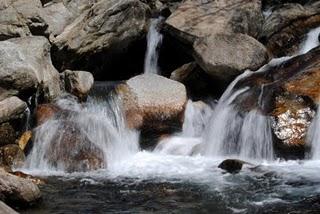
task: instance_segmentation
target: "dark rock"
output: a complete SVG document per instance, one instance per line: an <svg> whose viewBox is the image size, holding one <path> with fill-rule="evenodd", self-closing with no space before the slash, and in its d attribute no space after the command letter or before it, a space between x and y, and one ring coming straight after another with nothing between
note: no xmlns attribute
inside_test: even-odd
<svg viewBox="0 0 320 214"><path fill-rule="evenodd" d="M242 168L243 164L246 164L246 162L236 159L229 159L225 160L218 165L218 168L220 168L228 172L233 174L236 173L240 172Z"/></svg>
<svg viewBox="0 0 320 214"><path fill-rule="evenodd" d="M17 167L22 166L23 163L25 159L25 156L23 152L18 145L14 144L10 144L5 146L0 147L0 162L1 166L12 167Z"/></svg>

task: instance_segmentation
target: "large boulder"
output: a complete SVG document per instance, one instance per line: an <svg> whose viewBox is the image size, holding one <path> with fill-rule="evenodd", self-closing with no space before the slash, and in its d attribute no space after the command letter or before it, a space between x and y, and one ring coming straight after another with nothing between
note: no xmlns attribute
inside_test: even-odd
<svg viewBox="0 0 320 214"><path fill-rule="evenodd" d="M195 39L219 33L241 33L256 37L263 23L263 17L261 11L261 0L221 0L223 1L209 0L205 1L201 0L187 0L182 3L166 21L166 29L168 32L184 42L191 44Z"/></svg>
<svg viewBox="0 0 320 214"><path fill-rule="evenodd" d="M36 125L38 126L53 118L61 109L60 107L54 104L41 104L37 106L36 111Z"/></svg>
<svg viewBox="0 0 320 214"><path fill-rule="evenodd" d="M64 67L68 67L73 61L81 59L103 51L110 52L113 50L120 52L127 48L129 44L136 40L141 38L145 33L148 22L147 19L149 11L149 7L138 0L101 0L93 5L90 9L86 10L69 25L64 30L64 31L53 40L57 52L56 57ZM83 61L78 63L84 63Z"/></svg>
<svg viewBox="0 0 320 214"><path fill-rule="evenodd" d="M19 91L20 94L29 96L38 89L41 98L44 100L49 101L59 96L61 92L60 85L60 79L59 74L52 64L50 56L50 44L46 38L42 37L25 37L21 38L16 38L0 42L0 86L6 89Z"/></svg>
<svg viewBox="0 0 320 214"><path fill-rule="evenodd" d="M180 83L155 74L143 74L130 79L124 84L118 86L117 91L122 100L125 114L127 121L129 127L143 130L148 129L154 130L156 132L164 132L168 131L174 127L181 127L182 125L184 112L187 100L186 90L184 85Z"/></svg>
<svg viewBox="0 0 320 214"><path fill-rule="evenodd" d="M269 57L268 52L264 46L259 42L253 38L247 35L243 34L218 34L212 36L199 39L194 43L195 58L197 62L202 68L205 71L214 78L228 82L241 73L247 69L256 70L269 61Z"/></svg>
<svg viewBox="0 0 320 214"><path fill-rule="evenodd" d="M308 3L304 5L291 3L282 5L274 8L270 16L268 16L263 25L259 38L260 41L265 44L269 51L276 57L286 56L296 54L299 50L301 41L305 38L306 33L311 29L320 26L320 2L315 2L313 3Z"/></svg>
<svg viewBox="0 0 320 214"><path fill-rule="evenodd" d="M94 81L93 75L91 73L84 71L75 71L67 70L64 72L65 90L74 95L80 99L81 101L85 101L93 85Z"/></svg>
<svg viewBox="0 0 320 214"><path fill-rule="evenodd" d="M236 106L243 111L247 111L258 108L262 114L270 116L272 120L272 129L274 136L274 143L277 154L285 158L304 158L305 148L307 148L306 139L307 133L315 113L315 107L319 102L320 96L320 77L319 73L320 67L320 48L318 47L303 55L298 56L281 62L273 63L265 67L259 72L253 74L241 80L236 84L235 88L250 87L247 91L237 96L234 102Z"/></svg>
<svg viewBox="0 0 320 214"><path fill-rule="evenodd" d="M11 6L7 5L2 8L0 8L0 41L16 37L19 37L31 35L31 33L23 17Z"/></svg>
<svg viewBox="0 0 320 214"><path fill-rule="evenodd" d="M6 122L10 120L15 119L25 112L24 111L27 109L27 104L21 100L17 97L10 97L0 102L0 123Z"/></svg>
<svg viewBox="0 0 320 214"><path fill-rule="evenodd" d="M14 175L8 173L2 169L0 169L0 199L6 203L19 207L31 205L36 202L41 198L41 194L39 189L31 180L18 177Z"/></svg>

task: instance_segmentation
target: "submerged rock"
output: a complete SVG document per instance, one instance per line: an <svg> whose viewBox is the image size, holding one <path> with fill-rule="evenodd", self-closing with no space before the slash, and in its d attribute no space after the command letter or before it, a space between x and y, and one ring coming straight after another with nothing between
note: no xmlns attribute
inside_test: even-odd
<svg viewBox="0 0 320 214"><path fill-rule="evenodd" d="M240 172L244 164L249 164L246 162L241 160L235 159L227 159L225 160L218 165L218 168L220 168L230 173L236 173Z"/></svg>
<svg viewBox="0 0 320 214"><path fill-rule="evenodd" d="M1 169L0 170L0 200L12 205L19 207L22 207L31 205L36 202L41 198L41 194L39 189L36 184L35 184L30 180L22 178L19 177L6 172L5 170Z"/></svg>
<svg viewBox="0 0 320 214"><path fill-rule="evenodd" d="M184 112L187 100L187 96L185 86L180 83L155 74L143 74L130 79L124 84L118 86L117 91L122 100L124 110L128 125L131 128L146 130L153 130L156 132L169 132L177 128L182 127L183 117Z"/></svg>
<svg viewBox="0 0 320 214"><path fill-rule="evenodd" d="M267 51L263 45L259 42L253 38L247 35L243 34L219 34L197 40L194 45L195 54L195 58L197 62L202 68L206 72L214 78L228 82L240 74L247 69L256 70L269 61L269 57Z"/></svg>
<svg viewBox="0 0 320 214"><path fill-rule="evenodd" d="M53 118L60 110L61 112L61 108L54 104L40 104L42 105L38 105L36 111L36 122L37 126L38 126Z"/></svg>

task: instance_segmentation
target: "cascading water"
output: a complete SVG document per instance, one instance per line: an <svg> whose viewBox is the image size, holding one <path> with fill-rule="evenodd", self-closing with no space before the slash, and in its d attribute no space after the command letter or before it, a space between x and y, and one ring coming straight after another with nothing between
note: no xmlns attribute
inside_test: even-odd
<svg viewBox="0 0 320 214"><path fill-rule="evenodd" d="M160 44L161 46L162 38L162 34L158 31L158 26L162 20L161 16L160 18L154 19L152 19L150 25L147 37L147 51L145 56L144 69L144 73L152 73L157 74L159 73L158 62L158 51Z"/></svg>
<svg viewBox="0 0 320 214"><path fill-rule="evenodd" d="M116 97L110 97L106 102L98 101L92 98L83 106L79 104L73 98L66 98L58 100L57 104L62 110L62 115L49 120L40 126L36 128L34 146L25 164L25 168L29 170L52 171L65 171L76 166L69 166L66 162L70 161L71 157L78 158L83 158L79 156L93 155L97 155L99 159L91 159L94 157L88 157L87 160L92 161L94 165L101 158L103 159L101 164L96 168L109 166L111 168L118 162L134 154L138 151L138 133L126 128L119 101ZM80 166L80 170L91 169L85 166ZM64 141L73 141L75 137L78 140L74 143ZM68 153L68 150L72 150L72 153ZM64 157L69 155L70 157Z"/></svg>
<svg viewBox="0 0 320 214"><path fill-rule="evenodd" d="M320 33L320 27L313 29L307 34L307 37L303 44L302 44L300 49L299 54L304 54L311 50L312 49L320 45L319 37Z"/></svg>
<svg viewBox="0 0 320 214"><path fill-rule="evenodd" d="M314 160L320 160L320 120L320 109L319 106L316 114L308 130L307 139L308 144L311 146L311 151L310 158Z"/></svg>

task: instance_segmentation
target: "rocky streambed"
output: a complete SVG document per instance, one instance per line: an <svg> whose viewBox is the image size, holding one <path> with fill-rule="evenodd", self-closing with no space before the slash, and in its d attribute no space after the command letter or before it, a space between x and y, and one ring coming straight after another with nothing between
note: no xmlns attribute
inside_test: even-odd
<svg viewBox="0 0 320 214"><path fill-rule="evenodd" d="M249 0L95 0L91 1L73 0L2 0L0 7L0 199L20 212L31 213L129 213L167 212L182 213L202 212L237 213L319 213L319 187L318 162L320 158L319 126L320 64L320 1L314 0ZM242 159L231 166L239 167L230 174L221 169L230 165L218 165L227 158ZM0 212L13 213L12 209L1 203Z"/></svg>

